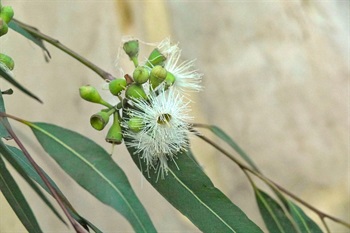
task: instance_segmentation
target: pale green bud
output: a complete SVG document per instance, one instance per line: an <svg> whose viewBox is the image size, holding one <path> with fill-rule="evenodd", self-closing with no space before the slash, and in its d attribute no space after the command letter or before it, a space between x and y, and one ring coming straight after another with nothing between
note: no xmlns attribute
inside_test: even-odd
<svg viewBox="0 0 350 233"><path fill-rule="evenodd" d="M171 72L167 72L167 75L165 79L166 87L169 87L173 85L176 79L175 77Z"/></svg>
<svg viewBox="0 0 350 233"><path fill-rule="evenodd" d="M1 8L0 17L5 21L3 22L9 23L13 17L14 16L14 12L12 7L10 6L5 6Z"/></svg>
<svg viewBox="0 0 350 233"><path fill-rule="evenodd" d="M161 66L158 65L152 68L150 75L150 82L152 86L153 89L155 89L158 85L164 81L167 75L167 73L166 69Z"/></svg>
<svg viewBox="0 0 350 233"><path fill-rule="evenodd" d="M141 131L143 127L143 122L141 118L137 117L133 117L129 119L128 124L129 129L134 132L137 133Z"/></svg>
<svg viewBox="0 0 350 233"><path fill-rule="evenodd" d="M79 91L80 95L84 100L95 103L101 104L108 107L109 108L114 107L108 103L102 99L102 98L96 88L93 87L89 85L86 85L81 87L80 86Z"/></svg>
<svg viewBox="0 0 350 233"><path fill-rule="evenodd" d="M133 73L133 78L136 83L141 84L142 84L148 81L150 74L149 70L147 68L140 66L136 68Z"/></svg>
<svg viewBox="0 0 350 233"><path fill-rule="evenodd" d="M148 60L146 65L151 68L152 67L156 66L157 65L162 65L163 63L166 59L166 58L157 48L153 50L149 56Z"/></svg>
<svg viewBox="0 0 350 233"><path fill-rule="evenodd" d="M92 127L99 131L103 129L108 124L109 118L111 114L110 112L102 111L99 112L95 114L90 117L90 123Z"/></svg>
<svg viewBox="0 0 350 233"><path fill-rule="evenodd" d="M121 144L123 139L122 133L122 129L120 123L120 119L119 112L115 112L113 117L114 117L113 123L108 132L105 139L108 143L117 144Z"/></svg>
<svg viewBox="0 0 350 233"><path fill-rule="evenodd" d="M134 83L129 86L128 87L125 93L125 96L130 99L134 99L132 98L138 99L142 99L140 98L147 100L145 99L149 99L148 98L142 86Z"/></svg>
<svg viewBox="0 0 350 233"><path fill-rule="evenodd" d="M136 68L138 65L138 58L139 48L139 44L138 40L131 40L124 43L123 48L125 52L133 62Z"/></svg>
<svg viewBox="0 0 350 233"><path fill-rule="evenodd" d="M8 31L8 26L6 22L1 18L0 19L0 36L1 36L5 35Z"/></svg>
<svg viewBox="0 0 350 233"><path fill-rule="evenodd" d="M10 57L4 54L0 53L0 62L6 65L6 67L10 69L11 70L15 69L14 68L14 60Z"/></svg>
<svg viewBox="0 0 350 233"><path fill-rule="evenodd" d="M80 95L84 100L95 103L100 103L102 99L99 93L96 88L89 85L84 85L86 86L81 86L79 89Z"/></svg>
<svg viewBox="0 0 350 233"><path fill-rule="evenodd" d="M127 83L125 79L123 78L119 78L121 79L116 79L112 80L109 84L109 88L110 92L114 95L119 95L121 92L122 91L126 89Z"/></svg>

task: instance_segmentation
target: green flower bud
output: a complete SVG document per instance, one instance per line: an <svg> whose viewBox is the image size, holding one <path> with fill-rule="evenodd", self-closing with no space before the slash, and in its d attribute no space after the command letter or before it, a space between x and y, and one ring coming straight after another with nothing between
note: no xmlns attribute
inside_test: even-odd
<svg viewBox="0 0 350 233"><path fill-rule="evenodd" d="M90 122L91 126L97 130L101 131L108 123L111 112L101 111L95 114L90 117Z"/></svg>
<svg viewBox="0 0 350 233"><path fill-rule="evenodd" d="M174 75L172 73L168 72L167 71L167 75L165 79L166 87L169 87L173 85L176 79Z"/></svg>
<svg viewBox="0 0 350 233"><path fill-rule="evenodd" d="M0 17L0 36L1 36L5 35L8 31L8 26L6 22L2 19Z"/></svg>
<svg viewBox="0 0 350 233"><path fill-rule="evenodd" d="M143 122L141 118L137 117L133 117L129 119L128 124L129 129L134 132L137 133L141 131L143 127Z"/></svg>
<svg viewBox="0 0 350 233"><path fill-rule="evenodd" d="M167 73L166 69L161 66L158 65L152 68L150 75L150 82L152 86L153 89L155 89L158 85L164 81L167 75Z"/></svg>
<svg viewBox="0 0 350 233"><path fill-rule="evenodd" d="M133 78L136 83L141 84L142 84L148 81L150 74L149 70L147 68L140 66L136 68L133 73Z"/></svg>
<svg viewBox="0 0 350 233"><path fill-rule="evenodd" d="M110 92L114 95L119 95L125 88L126 90L127 83L125 79L123 78L119 78L121 79L116 79L112 80L109 84L109 88Z"/></svg>
<svg viewBox="0 0 350 233"><path fill-rule="evenodd" d="M145 99L149 99L148 98L142 86L134 83L134 84L129 85L125 93L125 96L130 99L136 98L134 99L139 99L141 98L147 100Z"/></svg>
<svg viewBox="0 0 350 233"><path fill-rule="evenodd" d="M105 139L108 143L117 144L121 144L123 138L122 133L122 129L121 129L119 112L115 112L113 118L113 123L108 132Z"/></svg>
<svg viewBox="0 0 350 233"><path fill-rule="evenodd" d="M102 99L99 93L96 88L93 87L88 85L86 85L79 88L80 95L84 100L95 103L101 104L109 108L110 108L114 107Z"/></svg>
<svg viewBox="0 0 350 233"><path fill-rule="evenodd" d="M14 12L12 7L10 6L5 6L1 8L0 17L5 21L3 22L9 23L13 17L14 16Z"/></svg>
<svg viewBox="0 0 350 233"><path fill-rule="evenodd" d="M138 40L131 40L124 43L123 48L125 52L133 62L136 68L138 65L138 59L137 59L139 51L139 45Z"/></svg>
<svg viewBox="0 0 350 233"><path fill-rule="evenodd" d="M12 58L4 54L0 53L0 62L6 65L6 67L10 69L11 70L15 69L14 68L14 62Z"/></svg>
<svg viewBox="0 0 350 233"><path fill-rule="evenodd" d="M89 85L87 85L79 88L80 95L84 100L95 103L100 103L100 102L102 99L99 93L96 88Z"/></svg>
<svg viewBox="0 0 350 233"><path fill-rule="evenodd" d="M157 65L162 65L162 64L166 59L166 58L157 48L153 50L149 56L148 60L146 65L151 68Z"/></svg>

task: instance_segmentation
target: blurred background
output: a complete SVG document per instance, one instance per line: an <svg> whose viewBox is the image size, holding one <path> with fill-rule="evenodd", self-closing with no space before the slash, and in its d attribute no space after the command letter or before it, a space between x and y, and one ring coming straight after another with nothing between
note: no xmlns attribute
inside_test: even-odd
<svg viewBox="0 0 350 233"><path fill-rule="evenodd" d="M132 65L124 55L115 66L123 35L131 35L147 42L158 42L167 37L181 44L183 60L196 59L196 68L204 74L203 81L204 91L192 96L194 100L193 111L196 122L214 124L222 128L239 143L267 176L321 210L350 222L349 98L350 50L350 6L348 0L330 1L297 0L251 1L103 1L53 0L47 1L3 1L3 5L12 5L15 12L15 18L38 28L116 76L121 76L120 65L128 73ZM86 84L102 87L103 81L99 76L62 52L47 44L52 57L49 63L45 62L41 49L15 32L11 31L0 40L0 51L11 56L16 64L14 72L16 79L43 100L45 104L40 104L14 88L14 95L4 97L8 113L28 120L49 122L74 130L91 138L110 151L112 147L104 141L105 132L94 131L89 124L89 117L101 108L81 100L77 88ZM124 218L109 207L105 206L80 187L56 165L37 144L30 130L16 122L12 122L15 130L38 162L57 183L78 211L105 232L133 232L132 228ZM193 137L191 141L195 155L216 186L220 189L254 221L265 229L257 208L251 187L238 167L208 145ZM200 232L191 223L169 204L152 187L142 180L140 173L123 146L117 146L113 157L127 174L134 189L150 215L158 232ZM44 232L75 232L61 224L51 212L22 180L17 178ZM26 232L2 195L0 201L0 232L9 233ZM338 225L331 224L333 232L350 232ZM7 82L1 79L1 90L11 87Z"/></svg>

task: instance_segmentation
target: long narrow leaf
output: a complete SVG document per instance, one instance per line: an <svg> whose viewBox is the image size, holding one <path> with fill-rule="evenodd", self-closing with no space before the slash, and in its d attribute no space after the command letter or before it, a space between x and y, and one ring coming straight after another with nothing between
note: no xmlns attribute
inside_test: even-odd
<svg viewBox="0 0 350 233"><path fill-rule="evenodd" d="M156 231L147 213L133 191L125 174L104 149L89 139L75 132L53 125L45 123L28 123L40 143L43 147L70 176L78 183L103 203L109 205L122 214L130 223L136 232L154 232Z"/></svg>
<svg viewBox="0 0 350 233"><path fill-rule="evenodd" d="M0 123L0 138L11 139L11 137L7 130L6 129L3 124L5 124L9 125L8 119L5 117L3 117L0 122L3 122L2 123L2 124ZM0 112L6 112L5 107L4 101L3 98L1 91L0 92Z"/></svg>
<svg viewBox="0 0 350 233"><path fill-rule="evenodd" d="M35 95L27 89L24 87L13 78L11 73L9 72L8 71L4 65L0 64L0 76L2 77L16 87L24 93L33 98L41 103L43 102Z"/></svg>
<svg viewBox="0 0 350 233"><path fill-rule="evenodd" d="M214 125L210 125L209 128L214 134L223 140L229 145L246 161L254 170L259 171L259 170L255 164L245 152L239 146L232 138L221 129L218 127Z"/></svg>
<svg viewBox="0 0 350 233"><path fill-rule="evenodd" d="M31 209L21 191L13 178L7 169L4 162L0 156L0 189L3 194L10 205L22 223L29 232L34 233L40 233L42 232Z"/></svg>
<svg viewBox="0 0 350 233"><path fill-rule="evenodd" d="M44 189L50 194L51 194L48 188L41 178L35 170L31 165L28 160L24 155L22 151L15 147L7 146L8 149L11 153L11 159L15 160L15 161L26 173L29 177L35 181ZM59 188L53 180L42 170L42 171L52 186L56 189L64 203L75 220L77 220L85 229L88 226L97 233L103 233L99 229L90 222L80 215L77 212L69 202L67 199L60 190Z"/></svg>
<svg viewBox="0 0 350 233"><path fill-rule="evenodd" d="M292 202L290 201L288 201L288 209L297 225L300 231L300 232L307 233L322 233L322 231L320 227L310 218L306 215L302 209Z"/></svg>
<svg viewBox="0 0 350 233"><path fill-rule="evenodd" d="M17 151L17 153L18 153L22 152L20 150L14 147L6 146L1 140L0 143L0 152L6 159L24 179L38 195L44 202L53 212L62 222L66 224L62 217L61 216L46 197L42 192L30 178L27 173L19 164L13 157L14 157L13 151ZM10 148L12 148L12 151L11 150Z"/></svg>
<svg viewBox="0 0 350 233"><path fill-rule="evenodd" d="M47 57L44 58L47 60L50 58L50 54L46 47L45 46L42 40L36 37L22 27L20 21L19 23L16 19L12 19L9 23L8 26L13 30L17 32L23 36L30 40L40 47L45 53Z"/></svg>
<svg viewBox="0 0 350 233"><path fill-rule="evenodd" d="M283 210L279 204L265 192L261 190L256 188L255 190L255 194L261 215L270 233L292 233L297 232L297 231L292 223L288 218Z"/></svg>
<svg viewBox="0 0 350 233"><path fill-rule="evenodd" d="M140 159L140 155L136 154L134 148L128 148L132 158L141 171L144 171L143 176L153 185L156 190L195 225L203 232L247 232L251 233L262 232L260 228L255 224L235 205L219 190L213 184L194 160L190 151L180 153L175 156L178 158L175 163L169 161L169 171L167 176L163 179L157 180L157 174L144 172L148 169L146 163ZM180 168L178 170L176 164Z"/></svg>

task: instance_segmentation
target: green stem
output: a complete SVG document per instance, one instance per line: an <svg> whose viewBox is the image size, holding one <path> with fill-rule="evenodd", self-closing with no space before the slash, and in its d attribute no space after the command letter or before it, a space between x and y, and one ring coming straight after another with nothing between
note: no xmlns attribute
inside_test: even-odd
<svg viewBox="0 0 350 233"><path fill-rule="evenodd" d="M37 38L41 39L51 44L66 53L80 62L92 70L99 75L102 79L107 80L113 80L114 78L111 74L105 71L85 58L75 52L59 42L59 41L53 38L42 33L37 29L31 26L14 19L11 20L13 21L33 36Z"/></svg>
<svg viewBox="0 0 350 233"><path fill-rule="evenodd" d="M3 125L14 140L28 160L37 173L43 181L50 191L52 195L56 200L59 205L69 220L71 224L77 233L84 233L86 232L74 219L70 214L61 197L57 191L51 184L50 182L44 174L40 167L37 164L33 158L26 149L22 143L9 125L5 124L3 124ZM4 118L2 117L7 117L23 123L27 125L31 124L31 123L22 119L7 114L3 112L0 112L0 119Z"/></svg>
<svg viewBox="0 0 350 233"><path fill-rule="evenodd" d="M191 132L195 133L195 135L215 148L226 156L231 160L238 166L243 170L248 171L252 174L259 178L266 183L274 187L283 193L287 195L293 199L311 210L317 214L321 219L326 218L328 218L333 221L340 224L345 226L350 229L350 223L348 223L342 220L325 213L319 210L289 191L260 173L260 172L253 170L241 162L228 152L217 144L194 129L192 127Z"/></svg>
<svg viewBox="0 0 350 233"><path fill-rule="evenodd" d="M331 233L331 232L326 222L325 221L324 217L322 217L320 216L322 224L323 224L325 228L327 233Z"/></svg>

